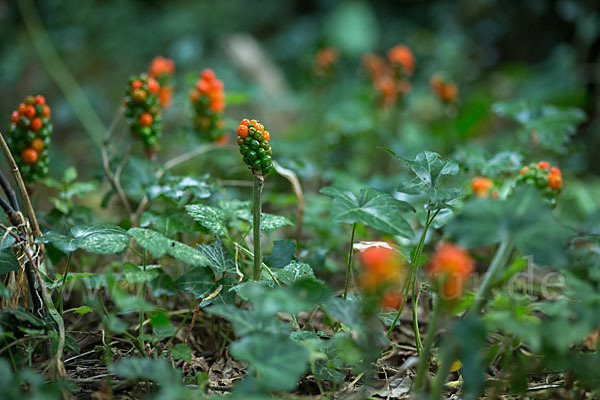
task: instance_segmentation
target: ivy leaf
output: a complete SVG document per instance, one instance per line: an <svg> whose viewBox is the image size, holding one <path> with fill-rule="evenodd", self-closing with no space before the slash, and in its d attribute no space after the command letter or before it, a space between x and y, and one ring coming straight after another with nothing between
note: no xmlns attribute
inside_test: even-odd
<svg viewBox="0 0 600 400"><path fill-rule="evenodd" d="M132 228L128 230L128 232L140 246L146 250L150 251L155 258L160 258L166 253L170 243L169 239L168 239L160 233L155 231L143 228Z"/></svg>
<svg viewBox="0 0 600 400"><path fill-rule="evenodd" d="M101 226L83 225L72 227L71 231L75 239L78 247L92 253L107 254L113 254L121 252L129 243L130 237L126 231L118 226L108 225Z"/></svg>
<svg viewBox="0 0 600 400"><path fill-rule="evenodd" d="M223 273L235 271L235 261L225 249L222 242L218 239L211 244L203 244L199 245L199 250L208 261L208 263L217 273Z"/></svg>
<svg viewBox="0 0 600 400"><path fill-rule="evenodd" d="M412 238L412 231L409 224L402 215L408 212L414 211L413 207L409 204L405 202L397 200L387 193L373 188L361 188L358 194L349 190L344 190L332 187L324 187L319 192L334 198L330 206L330 211L335 222L351 223L350 224L361 222L375 229L409 238Z"/></svg>
<svg viewBox="0 0 600 400"><path fill-rule="evenodd" d="M75 251L79 248L79 239L78 239L64 235L55 231L49 231L36 239L36 243L51 244L59 250L64 253L69 254Z"/></svg>
<svg viewBox="0 0 600 400"><path fill-rule="evenodd" d="M524 133L529 141L532 131L538 136L539 143L543 148L563 153L566 149L565 145L569 140L571 135L575 133L577 126L586 119L585 113L580 109L572 107L558 107L550 105L543 105L539 106L530 104L526 102L518 101L520 102L502 102L496 103L492 106L492 110L497 114L501 116L510 118L519 123L524 129Z"/></svg>
<svg viewBox="0 0 600 400"><path fill-rule="evenodd" d="M174 283L175 288L192 293L197 298L202 298L211 293L215 285L215 276L213 271L208 267L197 267L192 269L192 270L181 275Z"/></svg>
<svg viewBox="0 0 600 400"><path fill-rule="evenodd" d="M503 238L510 237L522 255L533 255L535 263L562 265L566 260L566 240L572 233L569 229L562 225L554 216L551 209L533 187L518 188L512 196L506 200L480 199L473 199L466 202L462 212L447 226L447 232L455 238L458 243L466 247L478 247L497 243Z"/></svg>
<svg viewBox="0 0 600 400"><path fill-rule="evenodd" d="M0 250L0 275L6 274L10 272L19 270L21 267L18 260L15 255L11 249L7 248Z"/></svg>
<svg viewBox="0 0 600 400"><path fill-rule="evenodd" d="M249 363L248 368L249 373L257 375L263 387L273 390L293 390L296 386L297 381L307 368L310 354L306 348L285 337L278 335L253 334L231 344L231 354L236 358Z"/></svg>
<svg viewBox="0 0 600 400"><path fill-rule="evenodd" d="M209 261L202 253L200 250L176 241L170 241L170 244L167 250L168 254L175 258L180 260L191 265L197 266L208 265Z"/></svg>
<svg viewBox="0 0 600 400"><path fill-rule="evenodd" d="M270 255L264 258L266 264L271 268L281 268L287 266L294 258L297 249L296 240L276 240Z"/></svg>
<svg viewBox="0 0 600 400"><path fill-rule="evenodd" d="M440 154L429 151L424 151L417 154L414 160L409 160L398 155L390 149L384 149L405 163L425 185L435 188L441 176L448 175L454 175L460 170L457 162L453 160L442 160Z"/></svg>
<svg viewBox="0 0 600 400"><path fill-rule="evenodd" d="M225 227L226 220L224 212L221 209L201 204L195 204L193 205L188 205L185 207L189 215L203 227L217 237L223 235L223 231Z"/></svg>
<svg viewBox="0 0 600 400"><path fill-rule="evenodd" d="M303 263L292 262L284 268L274 271L274 276L278 279L285 284L289 285L299 280L303 279L307 279L312 280L317 282L321 282L315 275L310 265Z"/></svg>
<svg viewBox="0 0 600 400"><path fill-rule="evenodd" d="M288 225L293 226L294 224L289 220L285 217L271 214L263 213L261 221L261 228L265 231L272 231L284 226Z"/></svg>
<svg viewBox="0 0 600 400"><path fill-rule="evenodd" d="M150 199L154 199L159 196L163 196L178 201L187 193L190 193L197 198L206 198L210 197L211 191L211 186L206 183L206 176L200 179L196 179L188 176L169 176L164 178L161 183L150 186L147 190L148 195Z"/></svg>
<svg viewBox="0 0 600 400"><path fill-rule="evenodd" d="M170 238L174 236L175 234L180 232L189 233L197 231L198 227L194 220L186 213L178 210L170 209L167 215L161 213L161 214L149 211L143 213L141 218L140 225L142 227L147 227L152 226L157 231Z"/></svg>

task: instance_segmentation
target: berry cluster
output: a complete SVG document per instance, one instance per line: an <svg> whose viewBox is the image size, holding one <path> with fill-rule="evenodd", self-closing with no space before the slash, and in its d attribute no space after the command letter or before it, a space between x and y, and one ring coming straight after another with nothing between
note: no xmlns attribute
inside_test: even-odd
<svg viewBox="0 0 600 400"><path fill-rule="evenodd" d="M550 200L551 204L556 205L557 197L562 188L562 174L560 170L557 166L551 166L547 161L539 161L541 162L531 164L522 168L519 175L516 180L517 184L529 184L541 189L544 196Z"/></svg>
<svg viewBox="0 0 600 400"><path fill-rule="evenodd" d="M189 96L193 106L194 115L193 122L197 132L205 139L211 142L217 140L223 136L222 130L224 126L223 112L225 108L225 96L223 88L223 82L217 79L213 69L205 69L202 72L195 88L191 90Z"/></svg>
<svg viewBox="0 0 600 400"><path fill-rule="evenodd" d="M494 191L490 190L494 187L494 182L488 178L478 176L472 179L471 184L471 188L473 192L477 197L484 198L489 196L491 191L492 198L498 198L498 192L494 190Z"/></svg>
<svg viewBox="0 0 600 400"><path fill-rule="evenodd" d="M458 93L458 89L455 83L444 79L441 75L436 74L431 77L430 82L430 89L439 99L445 103L455 103L457 99Z"/></svg>
<svg viewBox="0 0 600 400"><path fill-rule="evenodd" d="M24 180L27 182L34 182L48 175L49 151L50 138L53 129L52 125L49 121L50 113L50 109L42 95L28 96L11 115L11 123L8 129L7 143L19 167Z"/></svg>
<svg viewBox="0 0 600 400"><path fill-rule="evenodd" d="M172 84L173 76L175 72L175 64L173 60L160 56L158 56L153 59L149 69L148 74L159 82L160 88L158 93L158 97L163 108L169 107L172 102L172 92L173 94Z"/></svg>
<svg viewBox="0 0 600 400"><path fill-rule="evenodd" d="M445 300L455 300L459 299L464 291L468 279L470 275L475 269L475 263L467 251L456 245L447 243L440 246L431 257L427 269L427 274L430 280L437 288L440 295Z"/></svg>
<svg viewBox="0 0 600 400"><path fill-rule="evenodd" d="M402 296L400 289L406 277L406 272L403 260L399 253L390 246L384 243L381 243L367 248L360 253L360 257L363 267L360 280L363 291L368 294L380 296L380 305L385 308L399 308L402 301Z"/></svg>
<svg viewBox="0 0 600 400"><path fill-rule="evenodd" d="M152 157L155 153L161 133L161 108L158 96L160 89L160 85L157 80L144 74L129 78L129 85L126 91L125 103L126 109L126 116L130 125L130 131L134 137L139 137L143 142L148 155Z"/></svg>
<svg viewBox="0 0 600 400"><path fill-rule="evenodd" d="M273 169L272 160L272 151L269 144L270 134L261 123L254 119L243 119L238 127L237 132L238 133L237 142L240 147L240 152L243 157L243 161L256 172L262 173L262 175L266 175Z"/></svg>
<svg viewBox="0 0 600 400"><path fill-rule="evenodd" d="M316 76L324 78L327 78L331 76L334 70L336 62L337 62L339 57L339 53L337 49L329 47L319 50L316 54L314 65L314 71Z"/></svg>
<svg viewBox="0 0 600 400"><path fill-rule="evenodd" d="M415 64L415 60L412 52L406 45L397 45L390 49L387 54L387 60L380 56L375 54L365 54L362 59L362 64L373 84L378 94L380 104L384 107L389 107L394 105L399 97L403 96L410 92L411 85L408 79L414 74Z"/></svg>

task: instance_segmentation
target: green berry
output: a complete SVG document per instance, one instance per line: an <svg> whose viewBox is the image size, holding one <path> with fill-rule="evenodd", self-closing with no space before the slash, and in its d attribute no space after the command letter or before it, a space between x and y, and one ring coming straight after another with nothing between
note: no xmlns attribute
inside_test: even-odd
<svg viewBox="0 0 600 400"><path fill-rule="evenodd" d="M246 155L249 160L253 162L254 161L257 159L257 154L256 152L251 150L251 151L248 152L247 155Z"/></svg>
<svg viewBox="0 0 600 400"><path fill-rule="evenodd" d="M253 161L251 165L252 165L253 168L257 170L261 169L261 163L260 159L257 159Z"/></svg>
<svg viewBox="0 0 600 400"><path fill-rule="evenodd" d="M253 140L253 138L250 143L250 147L255 150L259 148L260 144L257 140Z"/></svg>

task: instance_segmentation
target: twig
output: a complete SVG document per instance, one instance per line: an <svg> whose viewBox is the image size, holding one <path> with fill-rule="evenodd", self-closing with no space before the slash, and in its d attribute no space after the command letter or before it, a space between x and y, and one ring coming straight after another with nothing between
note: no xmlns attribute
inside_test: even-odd
<svg viewBox="0 0 600 400"><path fill-rule="evenodd" d="M296 236L296 240L300 242L302 234L303 218L305 210L305 201L302 188L298 177L296 173L289 169L285 168L280 165L275 161L273 161L273 165L275 170L282 176L288 180L291 184L294 192L297 198L297 213Z"/></svg>

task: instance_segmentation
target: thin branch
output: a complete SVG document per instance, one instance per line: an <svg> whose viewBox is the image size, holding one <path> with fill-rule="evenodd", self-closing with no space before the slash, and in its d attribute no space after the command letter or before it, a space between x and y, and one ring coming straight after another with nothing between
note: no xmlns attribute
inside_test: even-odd
<svg viewBox="0 0 600 400"><path fill-rule="evenodd" d="M20 211L20 207L17 200L16 194L12 187L8 181L8 180L2 171L0 171L0 185L7 196L9 202L13 210L16 212Z"/></svg>
<svg viewBox="0 0 600 400"><path fill-rule="evenodd" d="M298 177L296 173L289 169L285 168L280 165L275 161L273 161L273 165L276 171L290 182L293 190L297 198L297 215L296 236L296 240L299 242L301 239L302 234L303 218L305 210L305 201L302 188Z"/></svg>

